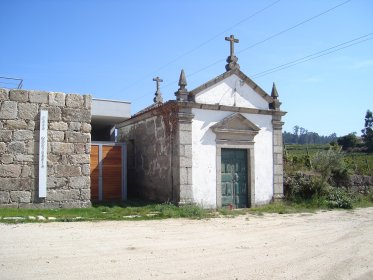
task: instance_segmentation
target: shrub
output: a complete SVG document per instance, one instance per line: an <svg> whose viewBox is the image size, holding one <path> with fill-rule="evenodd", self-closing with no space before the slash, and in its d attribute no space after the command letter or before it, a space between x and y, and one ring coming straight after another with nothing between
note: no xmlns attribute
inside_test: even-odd
<svg viewBox="0 0 373 280"><path fill-rule="evenodd" d="M352 209L353 205L352 204L352 200L347 192L341 189L337 188L333 188L332 192L331 190L327 197L328 206L331 208L335 208Z"/></svg>
<svg viewBox="0 0 373 280"><path fill-rule="evenodd" d="M348 170L343 158L343 155L339 152L330 149L327 152L323 151L316 153L313 159L312 165L315 170L320 173L322 182L325 183L331 178L332 174L343 174Z"/></svg>
<svg viewBox="0 0 373 280"><path fill-rule="evenodd" d="M286 199L291 201L304 200L310 200L314 198L322 197L328 193L329 186L318 177L316 176L310 176L300 172L298 172L293 176L287 178L284 185L285 189L285 195Z"/></svg>
<svg viewBox="0 0 373 280"><path fill-rule="evenodd" d="M338 145L342 146L342 149L345 150L351 149L357 146L358 142L358 139L355 133L351 133L342 137L339 137L337 141Z"/></svg>

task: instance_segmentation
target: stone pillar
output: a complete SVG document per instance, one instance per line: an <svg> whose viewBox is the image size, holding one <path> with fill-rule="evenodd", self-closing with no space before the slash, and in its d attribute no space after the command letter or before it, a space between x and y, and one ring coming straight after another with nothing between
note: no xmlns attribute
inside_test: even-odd
<svg viewBox="0 0 373 280"><path fill-rule="evenodd" d="M177 173L178 177L179 189L179 204L189 204L193 203L192 178L192 121L193 115L190 108L180 108L178 114L178 141L176 141L179 150L178 157L177 161L179 166Z"/></svg>
<svg viewBox="0 0 373 280"><path fill-rule="evenodd" d="M284 123L281 120L281 115L274 114L272 122L273 126L273 165L274 173L273 181L274 179L273 185L274 183L273 192L273 199L274 201L283 199L284 195L283 186L283 148L282 127Z"/></svg>

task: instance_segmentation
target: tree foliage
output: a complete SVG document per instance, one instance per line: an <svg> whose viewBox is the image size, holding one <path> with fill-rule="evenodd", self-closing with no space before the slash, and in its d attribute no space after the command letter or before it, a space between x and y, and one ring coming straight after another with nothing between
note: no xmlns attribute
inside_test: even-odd
<svg viewBox="0 0 373 280"><path fill-rule="evenodd" d="M317 133L315 132L311 132L304 128L303 127L295 126L293 129L293 133L284 131L283 135L283 139L285 144L327 144L337 139L337 137L335 133L332 134L328 136L321 136Z"/></svg>
<svg viewBox="0 0 373 280"><path fill-rule="evenodd" d="M338 145L342 146L342 149L345 150L351 149L356 147L359 141L356 135L356 133L350 133L350 134L340 137L337 140Z"/></svg>
<svg viewBox="0 0 373 280"><path fill-rule="evenodd" d="M365 117L365 127L362 131L362 137L364 141L365 145L371 153L373 150L373 116L372 111L368 110L367 111Z"/></svg>

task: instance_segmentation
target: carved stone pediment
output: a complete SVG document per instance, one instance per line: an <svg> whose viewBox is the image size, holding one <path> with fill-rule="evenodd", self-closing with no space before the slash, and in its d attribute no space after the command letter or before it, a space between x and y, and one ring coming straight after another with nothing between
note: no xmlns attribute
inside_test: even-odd
<svg viewBox="0 0 373 280"><path fill-rule="evenodd" d="M216 124L211 127L212 131L216 134L216 140L234 141L245 142L253 142L254 138L261 129L258 127L239 113L235 113L225 118Z"/></svg>

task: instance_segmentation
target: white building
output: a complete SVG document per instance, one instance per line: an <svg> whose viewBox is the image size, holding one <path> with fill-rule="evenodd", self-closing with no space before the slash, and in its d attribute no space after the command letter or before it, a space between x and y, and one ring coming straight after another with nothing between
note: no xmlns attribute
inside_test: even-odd
<svg viewBox="0 0 373 280"><path fill-rule="evenodd" d="M281 117L286 114L280 110L280 104L275 84L270 96L239 69L233 47L233 42L237 42L232 35L227 40L231 42L231 54L227 59L226 72L191 91L186 90L186 79L183 70L180 76L179 89L176 93L176 100L163 103L158 84L154 104L117 126L119 132L118 139L128 144L128 197L136 196L157 201L172 201L178 203L195 203L207 208L226 207L239 208L268 203L274 199L283 198L282 125Z"/></svg>

